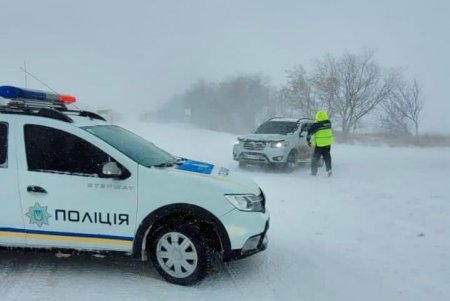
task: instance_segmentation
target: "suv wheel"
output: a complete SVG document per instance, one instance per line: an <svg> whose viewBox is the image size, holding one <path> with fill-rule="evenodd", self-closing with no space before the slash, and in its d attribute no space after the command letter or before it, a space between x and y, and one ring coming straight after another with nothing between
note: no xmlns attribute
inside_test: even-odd
<svg viewBox="0 0 450 301"><path fill-rule="evenodd" d="M239 161L239 168L243 168L247 167L247 163L242 161Z"/></svg>
<svg viewBox="0 0 450 301"><path fill-rule="evenodd" d="M291 151L288 156L284 165L284 170L288 172L292 172L295 168L297 163L297 158L296 153L295 151Z"/></svg>
<svg viewBox="0 0 450 301"><path fill-rule="evenodd" d="M150 256L153 264L161 276L168 281L176 284L185 285L192 285L204 278L211 267L212 257L211 242L203 235L198 227L192 224L188 224L178 226L162 227L155 232L151 243Z"/></svg>

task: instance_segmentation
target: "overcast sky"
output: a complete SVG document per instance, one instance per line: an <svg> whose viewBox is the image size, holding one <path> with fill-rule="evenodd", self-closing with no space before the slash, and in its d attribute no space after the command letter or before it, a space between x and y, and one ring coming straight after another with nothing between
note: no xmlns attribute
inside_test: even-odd
<svg viewBox="0 0 450 301"><path fill-rule="evenodd" d="M32 1L16 0L12 1L0 0L0 84L25 86L25 78L20 68L26 60L27 70L56 90L77 95L80 105L98 107L112 106L117 110L123 105L126 111L150 109L165 101L172 95L183 91L200 78L215 81L240 73L262 73L270 77L275 86L285 83L285 70L290 69L296 64L308 65L328 52L339 57L344 51L359 52L367 48L376 50L376 60L385 67L404 67L408 75L417 77L422 84L428 100L423 125L426 131L450 132L450 98L447 93L450 82L450 1L388 0L366 1L349 0L331 1L268 0L238 1L233 0L137 1L54 0ZM28 76L28 87L47 89Z"/></svg>

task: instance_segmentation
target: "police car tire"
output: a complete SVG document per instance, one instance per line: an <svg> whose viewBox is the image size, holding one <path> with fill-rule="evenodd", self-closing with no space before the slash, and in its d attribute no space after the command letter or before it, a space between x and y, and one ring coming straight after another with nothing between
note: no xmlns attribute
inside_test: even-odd
<svg viewBox="0 0 450 301"><path fill-rule="evenodd" d="M202 232L197 225L190 223L182 225L166 225L161 227L154 232L149 253L153 265L161 276L166 280L172 283L182 285L192 285L202 280L208 273L211 269L213 256L212 245L211 240L205 235ZM188 239L189 248L192 248L197 255L195 269L190 273L185 276L175 276L175 271L170 271L167 265L163 267L164 262L157 255L158 250L161 250L161 244L171 233L181 238L181 245L183 242L183 238Z"/></svg>

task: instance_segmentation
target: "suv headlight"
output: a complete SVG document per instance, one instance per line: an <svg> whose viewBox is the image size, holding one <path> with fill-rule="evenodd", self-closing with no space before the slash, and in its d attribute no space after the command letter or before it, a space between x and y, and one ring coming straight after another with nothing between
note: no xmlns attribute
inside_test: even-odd
<svg viewBox="0 0 450 301"><path fill-rule="evenodd" d="M244 211L255 212L259 212L263 211L263 199L261 196L257 196L253 194L236 194L230 195L232 194L228 195L225 195L225 198L235 207L239 210Z"/></svg>
<svg viewBox="0 0 450 301"><path fill-rule="evenodd" d="M286 147L290 144L286 141L282 140L283 141L274 141L270 143L270 146L273 148L281 148Z"/></svg>

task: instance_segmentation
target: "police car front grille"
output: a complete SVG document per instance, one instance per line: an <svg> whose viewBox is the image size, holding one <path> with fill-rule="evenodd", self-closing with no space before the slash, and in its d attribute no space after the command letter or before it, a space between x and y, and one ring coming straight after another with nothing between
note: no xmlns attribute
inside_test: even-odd
<svg viewBox="0 0 450 301"><path fill-rule="evenodd" d="M245 141L243 146L244 146L245 149L250 150L256 150L260 151L264 149L266 146L266 142L262 141Z"/></svg>

